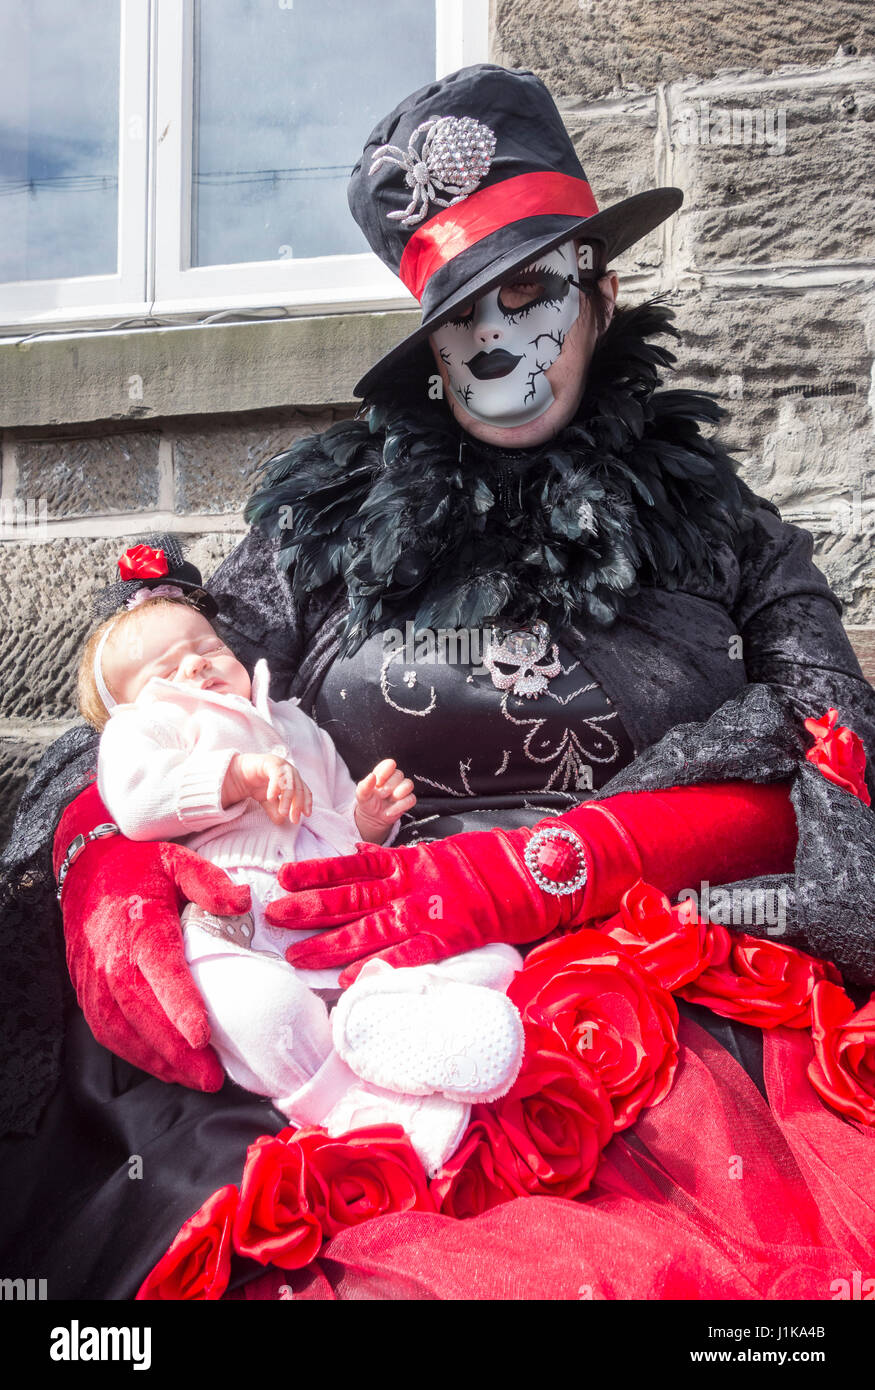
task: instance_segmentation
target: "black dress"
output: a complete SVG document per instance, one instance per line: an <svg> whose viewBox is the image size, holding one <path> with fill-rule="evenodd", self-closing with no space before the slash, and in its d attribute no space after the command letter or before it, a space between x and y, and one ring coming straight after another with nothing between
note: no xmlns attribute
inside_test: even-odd
<svg viewBox="0 0 875 1390"><path fill-rule="evenodd" d="M434 639L420 642L420 660L415 642L405 648L378 634L368 639L353 657L336 659L326 674L315 703L315 718L330 734L357 781L383 757L392 757L414 781L418 800L415 815L398 842L411 843L471 829L527 824L574 806L605 785L635 754L620 714L587 669L560 640L531 641L533 650L521 660L497 663L496 679L480 658L489 648L480 640L474 652ZM532 671L539 690L534 694L517 693ZM544 676L558 662L559 674Z"/></svg>

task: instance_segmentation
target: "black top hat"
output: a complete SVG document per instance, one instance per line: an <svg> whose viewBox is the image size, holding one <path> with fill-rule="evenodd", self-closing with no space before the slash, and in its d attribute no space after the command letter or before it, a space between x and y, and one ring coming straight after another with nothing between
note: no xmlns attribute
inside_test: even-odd
<svg viewBox="0 0 875 1390"><path fill-rule="evenodd" d="M678 209L684 197L679 188L661 188L639 193L600 211L550 92L532 72L482 64L462 69L411 94L374 129L352 174L348 191L351 211L373 249L423 305L421 327L387 354L356 384L355 395L363 396L383 383L410 350L446 321L459 306L494 287L503 277L574 236L602 244L605 265Z"/></svg>
<svg viewBox="0 0 875 1390"><path fill-rule="evenodd" d="M119 578L100 593L93 604L96 618L105 619L127 604L137 591L143 588L153 589L159 586L170 585L179 588L208 620L216 618L218 610L215 601L203 587L201 572L191 563L185 560L178 539L170 534L151 534L141 538L123 552L118 561L117 568Z"/></svg>

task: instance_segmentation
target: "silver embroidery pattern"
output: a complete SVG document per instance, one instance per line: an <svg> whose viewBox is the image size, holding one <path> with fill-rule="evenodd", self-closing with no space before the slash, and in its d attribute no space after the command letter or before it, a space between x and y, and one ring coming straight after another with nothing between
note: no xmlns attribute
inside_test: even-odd
<svg viewBox="0 0 875 1390"><path fill-rule="evenodd" d="M404 171L406 185L413 193L407 208L387 213L389 219L399 221L403 228L416 227L428 215L431 205L447 207L461 201L474 191L489 171L496 145L496 136L491 129L471 117L434 117L421 123L410 136L406 152L396 145L386 144L375 150L369 172L371 176L387 163L394 163ZM428 132L419 149L416 142L423 133ZM439 193L450 194L449 198L439 197Z"/></svg>
<svg viewBox="0 0 875 1390"><path fill-rule="evenodd" d="M515 758L510 749L504 749L500 765L490 775L499 782L520 756L530 767L543 769L544 780L538 785L514 789L522 796L548 792L568 795L570 802L578 801L582 774L596 764L609 767L620 756L620 745L607 726L618 718L616 710L574 719L572 728L562 717L557 726L551 717L586 694L600 687L589 678L565 693L545 688L536 713L524 713L530 693L514 689L512 677L503 688L496 713L524 733ZM415 702L415 691L425 694L423 686L408 680L409 670L403 672L402 652L385 653L381 662L380 685L384 703L401 714L420 718L429 716L439 707L436 686L430 685L426 703L417 708L393 698L392 690L403 700L405 690ZM426 775L420 768L409 771L417 784L462 800L478 795L470 779L475 756L470 753L458 761L459 786L453 787ZM536 660L552 645L557 655L557 671L550 670L551 675L571 676L581 664L576 659L565 667L558 659L558 648L551 644L548 625L540 624L544 631L537 633L538 643L526 654ZM390 672L392 664L402 665L399 683L393 687ZM529 668L520 661L517 676ZM519 700L521 705L514 711L509 702ZM533 631L523 634L532 637Z"/></svg>
<svg viewBox="0 0 875 1390"><path fill-rule="evenodd" d="M396 704L389 693L389 682L388 669L404 652L390 651L384 655L381 665L380 676L380 684L381 692L386 703L392 708L401 713L421 717L427 716L435 707L437 703L437 697L433 685L430 691L430 703L424 708L418 710ZM413 690L416 681L410 682L405 679L408 690Z"/></svg>

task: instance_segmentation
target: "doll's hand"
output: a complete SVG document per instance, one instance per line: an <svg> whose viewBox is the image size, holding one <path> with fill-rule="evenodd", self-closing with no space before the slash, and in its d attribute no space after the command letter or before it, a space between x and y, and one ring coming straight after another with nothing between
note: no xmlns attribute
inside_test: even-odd
<svg viewBox="0 0 875 1390"><path fill-rule="evenodd" d="M288 820L297 825L302 815L309 816L312 811L312 793L292 763L274 754L235 754L231 761L223 783L222 796L223 807L250 797L261 803L274 824L281 825Z"/></svg>
<svg viewBox="0 0 875 1390"><path fill-rule="evenodd" d="M416 804L412 780L407 778L392 759L384 759L356 787L355 821L362 839L374 843L382 843L393 823Z"/></svg>

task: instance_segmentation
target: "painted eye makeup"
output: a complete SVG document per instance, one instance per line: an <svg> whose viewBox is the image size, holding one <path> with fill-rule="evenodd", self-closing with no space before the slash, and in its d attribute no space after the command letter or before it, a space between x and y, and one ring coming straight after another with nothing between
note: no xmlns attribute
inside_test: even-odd
<svg viewBox="0 0 875 1390"><path fill-rule="evenodd" d="M566 276L545 267L536 267L509 284L502 286L498 293L498 306L504 316L512 321L524 317L536 307L558 303L568 294L569 282Z"/></svg>
<svg viewBox="0 0 875 1390"><path fill-rule="evenodd" d="M458 310L456 316L447 321L453 326L467 326L472 322L474 311L474 301L470 300Z"/></svg>

